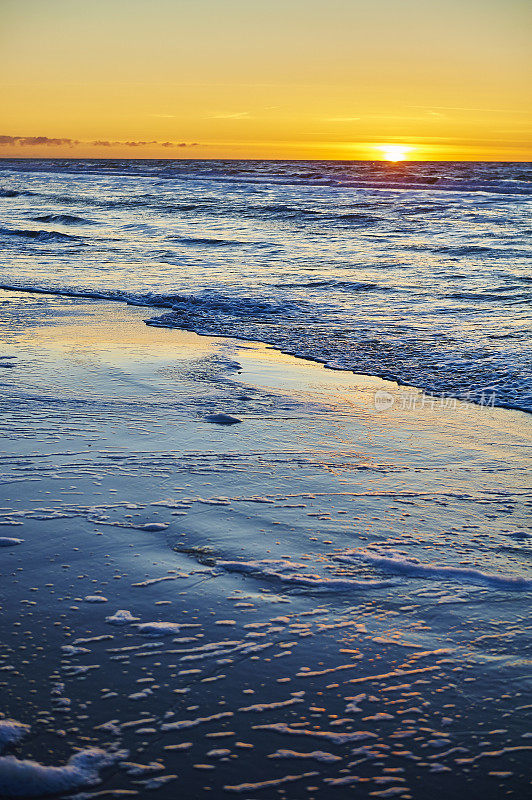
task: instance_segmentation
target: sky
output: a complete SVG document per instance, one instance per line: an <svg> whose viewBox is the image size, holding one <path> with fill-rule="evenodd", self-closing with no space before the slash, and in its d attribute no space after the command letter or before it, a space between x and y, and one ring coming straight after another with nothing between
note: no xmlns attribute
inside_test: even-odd
<svg viewBox="0 0 532 800"><path fill-rule="evenodd" d="M513 0L0 0L0 157L229 158L471 160L531 161L532 75L530 52L532 3Z"/></svg>

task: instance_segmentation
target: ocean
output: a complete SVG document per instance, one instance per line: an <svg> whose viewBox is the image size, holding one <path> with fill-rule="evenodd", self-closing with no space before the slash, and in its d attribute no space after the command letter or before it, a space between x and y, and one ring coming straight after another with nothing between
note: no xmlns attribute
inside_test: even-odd
<svg viewBox="0 0 532 800"><path fill-rule="evenodd" d="M421 800L524 798L530 790L530 510L529 473L532 406L526 309L532 283L526 260L530 170L524 164L22 160L1 162L0 436L0 797L156 797L337 800L346 797Z"/></svg>
<svg viewBox="0 0 532 800"><path fill-rule="evenodd" d="M335 368L382 377L438 394L486 404L532 411L532 374L529 343L532 282L529 264L532 169L523 163L131 160L17 160L0 161L0 239L3 255L0 280L3 287L115 300L146 306L148 324L266 342L288 353L321 362Z"/></svg>

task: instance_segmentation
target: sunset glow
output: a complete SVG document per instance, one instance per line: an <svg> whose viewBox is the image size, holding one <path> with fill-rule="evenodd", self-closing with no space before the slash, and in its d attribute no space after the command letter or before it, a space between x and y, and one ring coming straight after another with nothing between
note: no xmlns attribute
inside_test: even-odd
<svg viewBox="0 0 532 800"><path fill-rule="evenodd" d="M530 9L521 1L450 0L445 4L388 0L297 0L285 1L205 0L93 0L90 4L68 0L3 0L0 36L2 59L0 157L340 159L369 160L527 160L531 157L528 35ZM375 150L380 141L396 151Z"/></svg>
<svg viewBox="0 0 532 800"><path fill-rule="evenodd" d="M395 145L383 145L378 148L381 151L383 160L395 162L405 160L408 154L412 151L411 147L400 145Z"/></svg>

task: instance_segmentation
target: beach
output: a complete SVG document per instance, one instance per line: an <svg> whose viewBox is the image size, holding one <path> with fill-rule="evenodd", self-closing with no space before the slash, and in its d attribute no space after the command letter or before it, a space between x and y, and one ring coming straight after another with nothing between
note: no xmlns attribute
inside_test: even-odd
<svg viewBox="0 0 532 800"><path fill-rule="evenodd" d="M1 689L0 796L154 797L337 798L349 796L415 798L526 796L530 755L527 615L531 586L526 470L530 451L530 416L523 411L423 394L420 389L303 360L256 341L206 335L155 325L147 307L99 299L5 290L0 335L3 452L0 523Z"/></svg>

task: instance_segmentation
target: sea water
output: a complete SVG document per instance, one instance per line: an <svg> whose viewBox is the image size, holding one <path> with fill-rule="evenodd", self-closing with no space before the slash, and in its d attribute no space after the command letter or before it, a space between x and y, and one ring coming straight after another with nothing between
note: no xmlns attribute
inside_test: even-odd
<svg viewBox="0 0 532 800"><path fill-rule="evenodd" d="M144 796L156 788L158 800L228 796L328 800L350 796L431 800L525 797L529 787L529 663L530 531L525 478L529 414L490 407L509 404L527 410L525 229L526 174L524 165L7 161L2 164L2 284L35 292L6 291L2 298L0 370L0 612L0 796ZM378 374L486 404L424 402L414 390L341 370ZM234 337L261 340L341 369L331 372ZM387 412L370 401L376 388L396 402ZM232 427L212 423L222 413L241 420ZM228 338L198 338L180 327Z"/></svg>
<svg viewBox="0 0 532 800"><path fill-rule="evenodd" d="M529 343L532 278L529 267L532 170L522 163L405 162L97 160L21 160L0 161L0 243L4 254L0 272L2 285L120 299L152 307L146 316L154 324L265 341L288 352L340 368L389 378L434 392L492 405L532 410L532 374Z"/></svg>

